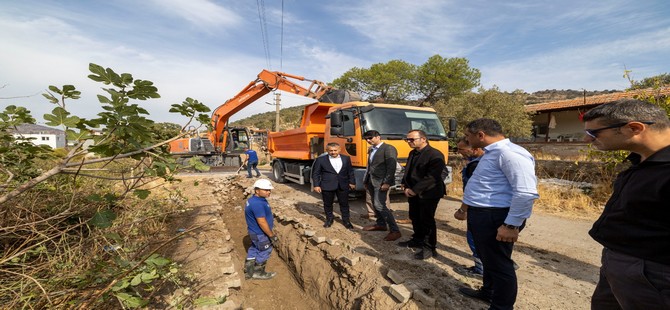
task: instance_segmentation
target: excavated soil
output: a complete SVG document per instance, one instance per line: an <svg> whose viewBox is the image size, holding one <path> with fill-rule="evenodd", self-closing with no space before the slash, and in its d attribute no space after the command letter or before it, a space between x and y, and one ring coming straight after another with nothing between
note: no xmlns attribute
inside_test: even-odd
<svg viewBox="0 0 670 310"><path fill-rule="evenodd" d="M276 216L275 229L281 241L268 263L268 270L278 272L274 279L266 281L244 279L242 268L248 244L243 208L254 180L228 173L185 175L180 186L189 198L190 211L183 213L180 226L191 227L199 225L204 227L192 232L172 249L172 257L183 264L183 268L197 279L198 285L174 293L171 299L178 300L180 294L193 294L197 296L228 296L228 304L215 306L222 309L248 308L259 309L487 309L486 304L460 296L457 290L463 285L475 287L481 285L481 280L462 276L454 271L455 267L472 265L470 253L465 240L465 223L454 219L453 212L459 205L458 200L446 198L441 201L436 216L438 223L438 256L422 261L412 259L413 249L397 247L396 242L383 242L386 232L364 232L361 227L373 223L359 217L365 208L362 199L350 201L355 230L345 230L338 218L331 228L322 228L324 217L320 195L310 192L309 187L292 184L276 184L269 201ZM518 264L519 292L516 305L517 309L584 309L589 307L590 296L597 280L601 247L586 235L592 221L542 214L540 209L532 216L515 247L513 258ZM393 195L391 204L397 218L407 218L407 202L402 195ZM392 291L401 291L405 288L414 294L408 301L394 296ZM402 241L411 236L411 224L401 224ZM191 186L197 180L200 186Z"/></svg>

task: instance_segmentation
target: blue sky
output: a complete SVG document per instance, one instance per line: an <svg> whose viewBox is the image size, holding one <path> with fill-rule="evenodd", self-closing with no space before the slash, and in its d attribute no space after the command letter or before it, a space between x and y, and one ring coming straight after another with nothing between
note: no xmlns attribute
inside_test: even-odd
<svg viewBox="0 0 670 310"><path fill-rule="evenodd" d="M264 68L329 82L353 67L364 67L397 59L420 65L435 53L445 57L464 57L482 73L481 84L488 89L495 85L506 92L519 89L529 92L547 89L605 90L627 88L628 82L622 76L626 68L636 80L670 71L670 4L667 0L629 1L619 0L597 1L569 0L564 1L526 0L507 1L449 0L402 1L398 0L332 1L283 0L283 41L281 0L263 1L267 32L269 60L262 40L258 1L156 0L78 1L74 0L32 1L0 0L0 99L0 109L10 104L27 106L38 120L53 108L40 94L50 85L74 84L83 94L82 99L68 103L68 108L85 117L90 117L101 111L96 96L101 85L86 78L90 62L154 82L163 98L139 103L149 110L154 120L182 124L185 120L168 112L170 105L192 96L214 109L241 90ZM263 112L274 111L274 107L266 104L272 98L267 97L239 112L232 120ZM306 104L306 99L283 94L283 106Z"/></svg>

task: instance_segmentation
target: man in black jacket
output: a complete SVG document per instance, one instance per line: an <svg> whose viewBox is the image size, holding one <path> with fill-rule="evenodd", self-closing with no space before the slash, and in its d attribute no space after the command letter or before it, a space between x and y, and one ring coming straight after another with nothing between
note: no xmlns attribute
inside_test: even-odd
<svg viewBox="0 0 670 310"><path fill-rule="evenodd" d="M615 181L612 196L606 204L602 214L589 233L595 240L604 246L599 281L592 297L591 309L670 309L670 123L666 111L655 105L637 100L623 99L593 108L584 114L585 140L600 150L626 150L631 152L627 159L632 163L631 167L618 175Z"/></svg>
<svg viewBox="0 0 670 310"><path fill-rule="evenodd" d="M386 231L388 226L389 234L383 239L386 241L394 241L400 238L401 234L394 218L387 205L390 187L395 184L395 175L397 163L397 151L394 146L382 142L379 131L371 130L364 133L364 137L371 146L368 155L368 163L364 183L368 195L370 195L376 219L375 225L365 226L362 230L369 231Z"/></svg>
<svg viewBox="0 0 670 310"><path fill-rule="evenodd" d="M342 218L343 224L347 229L354 229L350 221L350 216L348 200L348 196L349 190L355 188L355 179L350 157L345 155L340 155L340 144L332 142L327 144L326 149L328 155L318 157L313 165L312 178L315 192L322 194L326 216L326 220L323 226L327 228L331 226L334 220L333 207L334 198L337 196Z"/></svg>
<svg viewBox="0 0 670 310"><path fill-rule="evenodd" d="M421 130L412 130L407 133L405 140L413 150L409 154L404 176L401 184L409 204L409 215L414 233L409 241L400 242L399 246L405 246L421 248L415 255L415 259L426 259L437 255L436 249L437 237L435 218L435 214L439 201L446 193L446 188L441 175L445 165L445 157L440 151L430 146L426 134Z"/></svg>

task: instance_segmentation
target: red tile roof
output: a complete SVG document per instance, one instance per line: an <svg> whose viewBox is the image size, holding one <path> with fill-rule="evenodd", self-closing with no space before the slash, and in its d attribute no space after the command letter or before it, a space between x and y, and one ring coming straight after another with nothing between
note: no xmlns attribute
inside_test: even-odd
<svg viewBox="0 0 670 310"><path fill-rule="evenodd" d="M634 98L641 95L648 96L652 95L657 96L670 96L670 87L661 87L663 88L655 89L649 88L645 89L592 96L584 98L584 97L565 100L527 105L525 107L526 112L544 112L564 110L581 107L590 107L626 98Z"/></svg>

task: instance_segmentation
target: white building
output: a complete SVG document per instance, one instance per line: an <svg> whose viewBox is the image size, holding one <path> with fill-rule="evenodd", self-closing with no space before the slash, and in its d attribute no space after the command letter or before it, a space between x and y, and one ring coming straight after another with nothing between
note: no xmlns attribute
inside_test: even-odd
<svg viewBox="0 0 670 310"><path fill-rule="evenodd" d="M12 135L18 139L23 138L34 138L29 141L37 145L47 145L54 149L65 147L66 143L65 134L63 130L53 128L45 126L33 124L24 124L17 126L18 131Z"/></svg>

